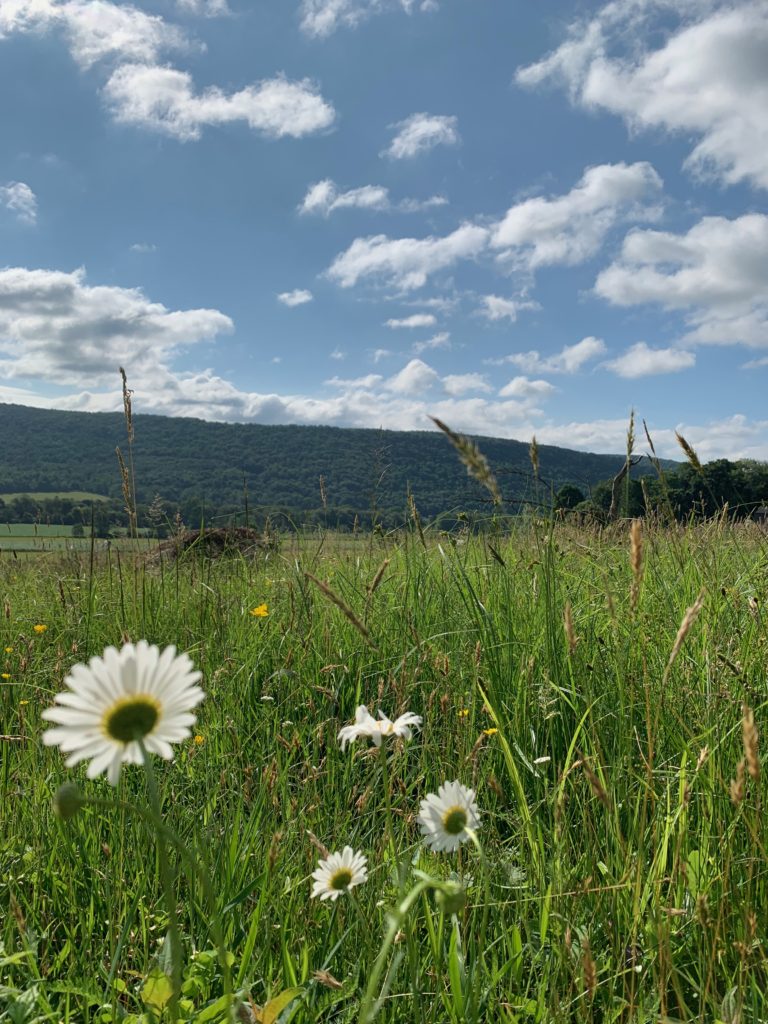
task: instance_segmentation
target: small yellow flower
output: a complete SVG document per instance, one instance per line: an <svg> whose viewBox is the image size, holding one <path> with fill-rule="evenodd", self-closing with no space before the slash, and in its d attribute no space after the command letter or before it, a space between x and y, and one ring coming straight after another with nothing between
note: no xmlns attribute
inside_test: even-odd
<svg viewBox="0 0 768 1024"><path fill-rule="evenodd" d="M200 746L204 744L205 740L204 736L200 734L196 734L193 741L195 745Z"/></svg>
<svg viewBox="0 0 768 1024"><path fill-rule="evenodd" d="M39 635L44 633L48 629L47 625L43 624L35 624L33 628L34 632Z"/></svg>
<svg viewBox="0 0 768 1024"><path fill-rule="evenodd" d="M259 618L267 617L269 613L267 604L263 603L255 607L250 610L250 615L256 617L261 617Z"/></svg>
<svg viewBox="0 0 768 1024"><path fill-rule="evenodd" d="M9 654L13 652L13 647L11 646L6 646L4 649L5 653Z"/></svg>
<svg viewBox="0 0 768 1024"><path fill-rule="evenodd" d="M11 678L11 675L8 673L2 673L0 676L3 680L7 680Z"/></svg>
<svg viewBox="0 0 768 1024"><path fill-rule="evenodd" d="M493 728L489 728L484 730L483 729L484 735L489 736L495 735L498 731L498 729L494 727Z"/></svg>
<svg viewBox="0 0 768 1024"><path fill-rule="evenodd" d="M470 713L468 709L465 708L458 711L458 717L463 718L464 718L468 717Z"/></svg>
<svg viewBox="0 0 768 1024"><path fill-rule="evenodd" d="M29 701L27 700L21 700L20 702L20 706L25 706L29 704Z"/></svg>

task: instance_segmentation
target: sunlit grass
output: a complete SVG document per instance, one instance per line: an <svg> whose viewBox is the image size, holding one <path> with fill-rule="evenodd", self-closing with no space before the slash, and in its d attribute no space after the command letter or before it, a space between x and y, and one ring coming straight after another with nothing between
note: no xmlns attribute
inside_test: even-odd
<svg viewBox="0 0 768 1024"><path fill-rule="evenodd" d="M88 796L111 796L107 782L85 780L84 769L65 770L60 752L41 746L42 718L72 664L127 640L177 645L201 668L206 695L194 734L171 763L157 766L166 821L211 872L236 985L260 1006L288 991L282 1017L299 1022L356 1021L375 1004L365 996L373 976L379 1021L759 1021L766 1017L768 894L759 754L768 700L768 544L759 530L720 522L693 528L644 529L640 554L626 524L600 534L555 522L514 525L509 535L303 539L256 559L145 566L123 551L90 572L87 554L64 563L0 560L0 733L0 1020L105 1021L151 1012L168 924L152 834L130 811L87 808L68 823L54 817L50 801L59 784L74 779ZM177 859L180 921L187 973L181 1011L191 1019L222 1021L222 987L206 896L189 861ZM453 778L476 791L483 854L466 842L453 854L428 852L417 821L421 800ZM425 719L414 739L385 746L388 758L361 740L342 752L336 736L362 703L390 718L412 711ZM367 856L367 881L331 904L310 898L319 844L335 852L348 845ZM146 804L144 775L127 765L117 793ZM464 886L453 904L427 884L417 892L419 872ZM703 591L703 603L669 668L678 628ZM390 910L415 894L385 947ZM753 712L758 738L749 740L744 705ZM752 742L752 768L738 768Z"/></svg>

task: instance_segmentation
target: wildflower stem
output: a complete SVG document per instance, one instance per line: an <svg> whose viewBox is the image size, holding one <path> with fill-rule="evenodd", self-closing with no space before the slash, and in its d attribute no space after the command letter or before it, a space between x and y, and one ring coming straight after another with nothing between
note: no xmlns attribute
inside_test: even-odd
<svg viewBox="0 0 768 1024"><path fill-rule="evenodd" d="M174 880L168 855L164 828L157 828L156 832L161 884L165 900L168 919L168 937L171 947L171 995L169 1001L169 1007L172 1021L176 1021L179 1017L178 999L181 986L181 954L180 933L178 925ZM150 757L142 738L136 739L141 748L150 802L155 818L162 821L162 812L156 780Z"/></svg>
<svg viewBox="0 0 768 1024"><path fill-rule="evenodd" d="M380 757L385 795L385 803L387 826L387 833L391 856L393 861L394 866L397 862L397 853L395 844L391 800L390 781L387 758L387 747L386 742L382 742L380 749Z"/></svg>

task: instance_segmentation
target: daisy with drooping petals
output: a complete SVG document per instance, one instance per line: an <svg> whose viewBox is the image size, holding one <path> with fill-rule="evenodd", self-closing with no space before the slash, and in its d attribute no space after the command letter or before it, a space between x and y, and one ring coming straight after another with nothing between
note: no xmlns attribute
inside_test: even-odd
<svg viewBox="0 0 768 1024"><path fill-rule="evenodd" d="M111 785L117 785L122 763L142 763L141 739L147 751L170 761L174 757L170 744L189 738L196 717L190 712L204 699L205 694L197 684L201 676L186 653L178 654L174 645L161 651L143 640L136 644L128 643L121 648L107 647L101 657L95 655L87 664L75 664L64 681L68 688L55 696L56 706L44 711L42 717L56 725L41 736L45 745L56 745L69 756L66 763L68 767L90 758L87 774L90 779L106 771Z"/></svg>
<svg viewBox="0 0 768 1024"><path fill-rule="evenodd" d="M311 896L334 901L343 893L357 885L364 883L367 879L367 859L362 853L354 851L350 846L345 846L341 853L335 852L320 860L317 869L311 874L314 881Z"/></svg>
<svg viewBox="0 0 768 1024"><path fill-rule="evenodd" d="M422 724L422 718L414 713L408 712L401 715L393 722L379 709L379 720L372 718L366 706L361 705L356 709L355 724L344 726L339 732L338 737L343 751L348 743L354 742L359 737L369 738L377 747L381 746L383 738L387 736L395 736L407 739L412 739L412 730L420 728Z"/></svg>
<svg viewBox="0 0 768 1024"><path fill-rule="evenodd" d="M475 799L475 791L464 786L458 781L444 783L439 787L437 795L431 793L420 803L420 812L417 819L426 842L434 852L454 852L461 843L470 838L467 829L476 830L480 823L479 812Z"/></svg>

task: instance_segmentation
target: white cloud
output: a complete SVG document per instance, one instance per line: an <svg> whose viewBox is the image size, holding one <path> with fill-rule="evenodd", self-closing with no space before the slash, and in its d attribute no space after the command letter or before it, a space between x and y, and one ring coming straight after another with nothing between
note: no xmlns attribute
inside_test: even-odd
<svg viewBox="0 0 768 1024"><path fill-rule="evenodd" d="M442 196L433 196L423 200L405 199L393 204L390 198L388 188L376 185L367 185L341 192L332 180L325 179L310 186L298 209L299 214L317 214L327 217L336 210L347 208L354 208L383 211L417 212L430 208L447 204L447 199Z"/></svg>
<svg viewBox="0 0 768 1024"><path fill-rule="evenodd" d="M336 376L326 381L325 383L336 388L347 390L351 390L362 389L369 390L381 384L383 380L383 376L376 374L370 374L362 377L350 379L343 379Z"/></svg>
<svg viewBox="0 0 768 1024"><path fill-rule="evenodd" d="M436 317L432 314L414 314L407 317L399 319L395 318L387 320L385 325L392 329L399 329L404 328L409 329L429 327L436 325Z"/></svg>
<svg viewBox="0 0 768 1024"><path fill-rule="evenodd" d="M586 363L605 353L606 347L601 339L589 336L570 346L564 346L560 353L543 358L537 350L511 354L502 358L487 360L490 365L513 364L526 373L559 373L572 374L582 369Z"/></svg>
<svg viewBox="0 0 768 1024"><path fill-rule="evenodd" d="M0 39L17 32L33 32L60 31L66 39L72 56L81 67L86 68L107 57L123 60L153 62L164 51L171 49L189 49L190 45L185 35L179 28L168 23L161 17L149 14L130 4L118 4L102 0L0 0Z"/></svg>
<svg viewBox="0 0 768 1024"><path fill-rule="evenodd" d="M407 395L418 394L430 389L440 379L438 373L431 367L419 359L412 359L405 367L385 382L385 386L388 390Z"/></svg>
<svg viewBox="0 0 768 1024"><path fill-rule="evenodd" d="M685 350L670 348L653 349L641 341L630 347L620 357L602 364L622 378L635 379L647 376L676 372L693 367L696 361L695 354Z"/></svg>
<svg viewBox="0 0 768 1024"><path fill-rule="evenodd" d="M446 331L437 333L431 338L424 341L414 343L412 347L414 353L418 355L426 351L441 349L451 349L450 337L450 333Z"/></svg>
<svg viewBox="0 0 768 1024"><path fill-rule="evenodd" d="M129 247L131 252L142 254L150 253L156 251L157 247L154 243L134 243Z"/></svg>
<svg viewBox="0 0 768 1024"><path fill-rule="evenodd" d="M477 373L470 372L470 373L446 375L442 379L442 384L445 391L452 396L460 396L468 392L474 391L491 392L492 390L487 381L484 375Z"/></svg>
<svg viewBox="0 0 768 1024"><path fill-rule="evenodd" d="M509 397L523 399L531 399L546 398L557 390L553 385L542 379L532 380L525 376L516 376L498 391L499 397Z"/></svg>
<svg viewBox="0 0 768 1024"><path fill-rule="evenodd" d="M207 17L215 17L229 15L231 12L228 6L227 0L176 0L177 7L182 13Z"/></svg>
<svg viewBox="0 0 768 1024"><path fill-rule="evenodd" d="M300 11L301 18L300 27L308 35L318 38L327 37L340 27L354 27L371 15L390 9L400 9L409 13L414 10L425 12L438 10L437 0L301 0Z"/></svg>
<svg viewBox="0 0 768 1024"><path fill-rule="evenodd" d="M310 80L291 81L281 76L256 83L232 94L226 94L216 86L196 94L191 74L173 68L140 64L126 64L116 69L105 86L104 92L117 121L160 131L184 141L200 138L202 127L241 120L269 137L299 137L329 128L335 119L335 109L324 100Z"/></svg>
<svg viewBox="0 0 768 1024"><path fill-rule="evenodd" d="M428 151L439 145L456 145L460 140L457 128L457 120L456 116L434 115L423 113L415 113L404 120L391 125L397 131L389 146L382 154L393 159L403 159L412 158Z"/></svg>
<svg viewBox="0 0 768 1024"><path fill-rule="evenodd" d="M0 376L43 380L61 385L81 385L86 378L96 385L111 381L121 364L130 372L150 381L160 368L167 365L179 350L233 330L231 319L214 308L173 311L146 298L141 290L109 286L89 286L82 270L67 272L15 267L0 270Z"/></svg>
<svg viewBox="0 0 768 1024"><path fill-rule="evenodd" d="M276 296L279 302L289 307L296 307L313 301L313 295L311 291L304 289L293 289L295 290L280 293Z"/></svg>
<svg viewBox="0 0 768 1024"><path fill-rule="evenodd" d="M465 223L449 235L442 237L429 236L423 239L408 238L392 239L384 234L355 239L346 251L338 255L326 273L343 287L353 287L361 278L374 278L408 291L424 286L431 274L448 267L460 260L473 258L481 253L487 245L489 234L485 228Z"/></svg>
<svg viewBox="0 0 768 1024"><path fill-rule="evenodd" d="M500 223L495 227L491 241L493 247L504 251L503 255L519 266L529 268L556 264L575 265L592 257L599 251L609 230L621 221L657 219L659 206L646 204L649 199L656 199L662 187L662 181L652 166L645 161L629 165L625 163L600 165L588 168L576 186L567 194L551 198L537 197L527 199L510 208Z"/></svg>
<svg viewBox="0 0 768 1024"><path fill-rule="evenodd" d="M644 230L633 231L625 238L620 258L598 275L595 287L597 294L616 305L625 306L653 303L686 312L688 328L685 338L687 343L718 344L740 343L752 347L768 347L768 215L748 214L732 220L722 217L705 217L685 234Z"/></svg>
<svg viewBox="0 0 768 1024"><path fill-rule="evenodd" d="M382 360L390 357L394 354L391 350L383 348L376 348L373 353L372 356L374 364L378 364Z"/></svg>
<svg viewBox="0 0 768 1024"><path fill-rule="evenodd" d="M336 361L342 361L346 358L347 354L346 352L337 347L329 355L330 358Z"/></svg>
<svg viewBox="0 0 768 1024"><path fill-rule="evenodd" d="M24 182L11 182L5 185L0 185L0 205L14 213L19 221L30 226L35 224L37 219L37 201L34 191Z"/></svg>
<svg viewBox="0 0 768 1024"><path fill-rule="evenodd" d="M538 303L524 300L514 300L492 295L481 296L482 304L479 311L482 316L491 321L498 321L506 318L511 322L515 322L520 311L540 308Z"/></svg>
<svg viewBox="0 0 768 1024"><path fill-rule="evenodd" d="M646 0L640 3L625 0L607 4L591 22L573 25L566 41L554 53L517 73L518 83L534 86L549 79L565 83L574 101L588 108L608 110L625 118L631 129L658 128L700 138L686 161L693 171L711 171L728 183L744 181L768 189L768 7L763 0L733 4L708 0ZM627 39L635 44L627 49Z"/></svg>

